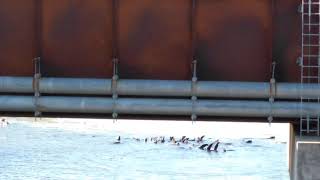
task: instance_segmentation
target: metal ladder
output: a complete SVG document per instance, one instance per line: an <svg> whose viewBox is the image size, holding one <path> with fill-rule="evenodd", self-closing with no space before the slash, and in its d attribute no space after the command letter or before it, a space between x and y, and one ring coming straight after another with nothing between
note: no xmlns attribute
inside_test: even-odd
<svg viewBox="0 0 320 180"><path fill-rule="evenodd" d="M302 18L302 53L300 61L301 71L301 89L306 84L312 83L316 83L320 84L320 0L302 0L301 10ZM308 114L303 112L302 108L303 110L304 103L313 102L320 103L320 97L309 97L301 95L300 116L300 136L304 135L308 135L319 136L319 122L320 116L313 117Z"/></svg>

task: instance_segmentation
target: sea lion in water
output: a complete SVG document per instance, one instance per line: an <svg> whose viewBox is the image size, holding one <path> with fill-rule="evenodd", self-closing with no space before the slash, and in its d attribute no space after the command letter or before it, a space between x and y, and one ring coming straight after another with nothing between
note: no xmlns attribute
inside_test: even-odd
<svg viewBox="0 0 320 180"><path fill-rule="evenodd" d="M9 125L9 122L6 121L6 119L2 119L1 122L1 127L5 127Z"/></svg>
<svg viewBox="0 0 320 180"><path fill-rule="evenodd" d="M202 139L206 136L204 135L200 137L199 140L202 141L204 140Z"/></svg>
<svg viewBox="0 0 320 180"><path fill-rule="evenodd" d="M173 141L174 137L172 136L170 136L169 141L169 142Z"/></svg>
<svg viewBox="0 0 320 180"><path fill-rule="evenodd" d="M271 137L267 138L268 139L275 139L275 136L269 136Z"/></svg>
<svg viewBox="0 0 320 180"><path fill-rule="evenodd" d="M197 141L198 143L203 141L203 138L206 136L204 135L202 136L197 138Z"/></svg>
<svg viewBox="0 0 320 180"><path fill-rule="evenodd" d="M214 151L215 152L219 152L217 150L220 143L219 140L216 140L216 141L210 144L207 149L208 152ZM212 151L211 149L214 144L215 144L214 148Z"/></svg>
<svg viewBox="0 0 320 180"><path fill-rule="evenodd" d="M199 149L204 150L205 147L209 145L208 144L204 144L200 146Z"/></svg>
<svg viewBox="0 0 320 180"><path fill-rule="evenodd" d="M119 135L117 141L113 142L113 144L120 144L121 138Z"/></svg>
<svg viewBox="0 0 320 180"><path fill-rule="evenodd" d="M219 142L217 142L214 148L214 150L211 150L212 147L214 143L212 143L208 146L207 151L209 152L213 152L211 151L217 152L217 147L218 149Z"/></svg>
<svg viewBox="0 0 320 180"><path fill-rule="evenodd" d="M185 140L186 136L182 136L182 137L179 141L179 142L183 142Z"/></svg>

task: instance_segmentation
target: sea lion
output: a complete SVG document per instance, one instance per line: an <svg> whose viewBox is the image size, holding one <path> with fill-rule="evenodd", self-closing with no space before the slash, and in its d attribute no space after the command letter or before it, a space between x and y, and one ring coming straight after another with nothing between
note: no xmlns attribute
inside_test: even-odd
<svg viewBox="0 0 320 180"><path fill-rule="evenodd" d="M113 144L120 144L121 138L122 137L118 136L117 141L113 142Z"/></svg>
<svg viewBox="0 0 320 180"><path fill-rule="evenodd" d="M209 145L208 144L204 144L200 146L199 149L204 150L205 147Z"/></svg>

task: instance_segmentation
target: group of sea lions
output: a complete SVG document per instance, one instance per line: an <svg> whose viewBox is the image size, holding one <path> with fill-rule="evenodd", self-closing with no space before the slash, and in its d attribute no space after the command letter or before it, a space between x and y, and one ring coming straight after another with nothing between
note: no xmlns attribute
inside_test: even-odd
<svg viewBox="0 0 320 180"><path fill-rule="evenodd" d="M218 152L235 151L230 149L229 150L224 147L220 148L218 147L221 143L219 139L215 140L216 141L211 142L208 140L204 140L205 136L203 135L204 136L194 138L190 138L186 136L182 136L182 137L177 139L176 137L172 136L171 136L167 138L164 136L151 137L143 138L133 138L135 141L140 142L148 143L161 144L169 143L169 144L178 146L183 149L192 149L196 148L207 152ZM121 144L121 138L122 137L118 136L117 140L112 143L114 144ZM232 145L232 143L223 143L225 146ZM185 146L188 145L187 147Z"/></svg>
<svg viewBox="0 0 320 180"><path fill-rule="evenodd" d="M6 119L2 119L0 123L0 127L5 127L9 125L10 124Z"/></svg>

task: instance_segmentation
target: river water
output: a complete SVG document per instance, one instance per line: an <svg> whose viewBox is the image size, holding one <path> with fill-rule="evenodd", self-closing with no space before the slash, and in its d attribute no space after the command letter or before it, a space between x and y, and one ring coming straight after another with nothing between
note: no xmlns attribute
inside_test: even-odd
<svg viewBox="0 0 320 180"><path fill-rule="evenodd" d="M10 119L10 125L0 129L0 179L8 180L25 179L54 179L139 179L224 179L237 180L242 179L246 180L255 179L289 179L287 160L287 139L288 125L283 124L279 125L274 124L270 127L266 124L219 123L197 122L193 124L189 122L171 122L159 121L155 122L141 121L119 121L114 123L110 120L75 120L57 119L33 122L29 120ZM175 136L178 140L183 134L191 138L205 135L205 142L209 143L217 139L221 142L217 152L210 153L197 148L200 144L192 142L178 146L168 142L155 144L151 142L138 141L134 138L142 139L153 136ZM120 134L121 138L121 144L112 144ZM275 139L266 139L270 136L275 136ZM252 143L245 142L252 139ZM224 148L228 152L223 152Z"/></svg>

